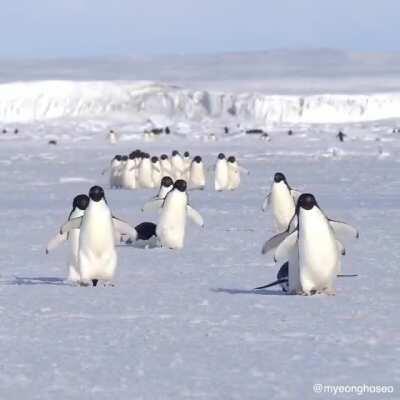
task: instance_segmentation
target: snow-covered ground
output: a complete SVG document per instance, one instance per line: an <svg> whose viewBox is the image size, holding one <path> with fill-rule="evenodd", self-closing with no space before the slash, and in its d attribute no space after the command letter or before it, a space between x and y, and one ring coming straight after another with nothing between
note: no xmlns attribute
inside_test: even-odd
<svg viewBox="0 0 400 400"><path fill-rule="evenodd" d="M313 384L394 385L395 394L360 397L398 399L400 395L400 344L398 239L400 134L392 131L400 125L400 120L315 125L304 122L264 123L272 140L268 142L255 135L246 135L233 124L229 135L223 134L222 125L233 123L229 118L181 120L177 117L151 121L171 124L172 134L150 142L143 141L144 118L108 117L100 113L94 118L67 118L7 121L8 134L0 134L0 203L2 240L0 244L0 336L1 340L0 395L1 399L213 399L327 399L334 395L313 394ZM94 183L104 185L109 203L115 215L131 222L156 221L157 215L140 213L140 208L154 191L108 190L107 179L99 173L116 153L128 153L137 148L158 154L176 149L203 156L210 166L220 151L235 155L250 172L237 192L215 193L209 185L205 191L190 193L191 204L203 214L205 227L190 226L184 250L119 248L119 266L115 287L81 288L65 283L68 245L47 256L43 253L45 245L68 215L73 197L88 190ZM329 217L349 222L360 229L360 239L348 244L343 263L344 273L357 273L359 277L338 279L336 296L285 296L277 289L256 293L251 289L275 279L277 269L270 257L261 255L261 245L274 233L271 214L261 212L261 206L275 171L283 171L294 188L313 193ZM121 141L112 147L104 138L112 125L122 134ZM336 135L339 127L348 135L344 143L338 142ZM236 121L247 127L251 126L251 118ZM58 146L48 146L48 139L57 139ZM216 135L216 141L209 141L211 131ZM354 394L335 398L360 398ZM286 135L291 127L294 136ZM12 134L17 125L19 134Z"/></svg>

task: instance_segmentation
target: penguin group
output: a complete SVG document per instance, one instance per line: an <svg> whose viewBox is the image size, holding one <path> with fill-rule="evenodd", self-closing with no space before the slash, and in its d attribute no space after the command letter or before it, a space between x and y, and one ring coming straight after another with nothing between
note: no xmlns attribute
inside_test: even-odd
<svg viewBox="0 0 400 400"><path fill-rule="evenodd" d="M206 187L207 173L210 169L205 167L204 162L201 156L197 155L192 158L189 151L185 151L182 155L178 150L173 150L170 156L164 153L159 156L151 155L138 149L132 152L128 155L115 155L111 161L110 166L102 172L103 176L108 170L110 175L109 184L111 189L150 189L159 187L163 177L170 177L175 181L181 179L186 180L188 190L202 190ZM229 156L227 159L224 153L220 153L214 166L214 187L216 191L230 191L235 190L240 186L241 180L241 173L249 174L249 171L239 165L235 156Z"/></svg>
<svg viewBox="0 0 400 400"><path fill-rule="evenodd" d="M279 265L279 269L276 281L257 288L255 290L265 289L279 284L283 291L289 294L300 294L305 295L322 294L335 295L335 283L338 276L342 276L341 271L341 257L346 254L343 242L349 237L358 238L359 234L355 228L343 222L332 220L321 210L314 195L309 193L302 193L290 187L284 174L279 172L274 175L271 191L266 198L262 207L263 211L270 205L274 217L277 234L267 241L262 248L262 254L273 252L274 261Z"/></svg>

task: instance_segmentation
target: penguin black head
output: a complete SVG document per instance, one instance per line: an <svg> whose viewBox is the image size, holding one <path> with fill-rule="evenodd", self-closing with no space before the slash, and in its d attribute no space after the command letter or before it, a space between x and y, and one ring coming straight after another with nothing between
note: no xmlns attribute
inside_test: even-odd
<svg viewBox="0 0 400 400"><path fill-rule="evenodd" d="M315 198L312 194L306 193L303 194L302 193L298 199L297 206L306 210L311 210L314 206L318 206L318 205Z"/></svg>
<svg viewBox="0 0 400 400"><path fill-rule="evenodd" d="M174 183L174 188L180 191L181 192L185 192L187 187L187 184L185 180L179 179Z"/></svg>
<svg viewBox="0 0 400 400"><path fill-rule="evenodd" d="M184 153L184 157L188 158L190 155L189 151L185 151Z"/></svg>
<svg viewBox="0 0 400 400"><path fill-rule="evenodd" d="M166 154L162 154L160 158L162 159L160 160L164 160L168 159L168 156Z"/></svg>
<svg viewBox="0 0 400 400"><path fill-rule="evenodd" d="M164 176L161 181L161 186L168 187L174 184L174 183L171 177L167 176Z"/></svg>
<svg viewBox="0 0 400 400"><path fill-rule="evenodd" d="M125 155L121 157L121 161L127 161L128 160L128 156L126 155Z"/></svg>
<svg viewBox="0 0 400 400"><path fill-rule="evenodd" d="M142 158L146 159L150 159L150 154L148 153L143 153L142 156Z"/></svg>
<svg viewBox="0 0 400 400"><path fill-rule="evenodd" d="M157 160L159 160L157 156L153 156L151 159L152 163L155 163L159 161Z"/></svg>
<svg viewBox="0 0 400 400"><path fill-rule="evenodd" d="M275 172L274 178L274 182L278 183L282 181L285 182L286 182L286 178L284 174L279 172L277 172L276 174Z"/></svg>
<svg viewBox="0 0 400 400"><path fill-rule="evenodd" d="M236 159L234 156L230 156L227 160L228 162L233 163L237 160Z"/></svg>
<svg viewBox="0 0 400 400"><path fill-rule="evenodd" d="M117 155L113 158L118 161L121 161L122 157L122 156L118 154L119 155Z"/></svg>
<svg viewBox="0 0 400 400"><path fill-rule="evenodd" d="M102 187L98 186L94 186L90 189L89 194L90 199L96 202L98 202L104 199L104 191Z"/></svg>
<svg viewBox="0 0 400 400"><path fill-rule="evenodd" d="M73 209L79 208L81 210L86 210L87 207L89 202L89 198L88 196L84 194L80 194L75 197L73 201Z"/></svg>
<svg viewBox="0 0 400 400"><path fill-rule="evenodd" d="M202 162L202 158L199 156L195 156L193 160L194 162L198 163Z"/></svg>
<svg viewBox="0 0 400 400"><path fill-rule="evenodd" d="M174 156L179 155L179 151L175 150L172 151L172 156Z"/></svg>
<svg viewBox="0 0 400 400"><path fill-rule="evenodd" d="M225 154L223 153L219 153L218 155L218 159L221 159L219 160L225 159Z"/></svg>
<svg viewBox="0 0 400 400"><path fill-rule="evenodd" d="M135 152L133 152L129 154L129 158L130 160L134 160L136 157L136 156Z"/></svg>

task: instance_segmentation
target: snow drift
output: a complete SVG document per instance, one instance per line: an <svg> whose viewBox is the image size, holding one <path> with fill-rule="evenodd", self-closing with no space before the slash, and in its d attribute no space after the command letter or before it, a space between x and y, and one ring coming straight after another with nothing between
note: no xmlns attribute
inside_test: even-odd
<svg viewBox="0 0 400 400"><path fill-rule="evenodd" d="M268 95L260 93L233 93L190 90L174 86L148 82L99 81L95 82L63 81L38 81L0 84L0 118L3 123L41 121L60 118L69 119L121 118L131 120L159 115L174 121L180 120L199 121L206 119L223 119L234 118L263 126L269 123L343 123L369 121L396 118L400 117L400 93L393 93L353 95L325 94L304 96L294 95Z"/></svg>

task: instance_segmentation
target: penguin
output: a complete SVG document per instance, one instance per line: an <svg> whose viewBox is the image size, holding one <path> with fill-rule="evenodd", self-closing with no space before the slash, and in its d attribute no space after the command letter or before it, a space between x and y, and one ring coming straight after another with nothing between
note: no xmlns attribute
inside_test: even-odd
<svg viewBox="0 0 400 400"><path fill-rule="evenodd" d="M344 134L342 131L338 131L340 132L337 134L337 136L340 142L344 142L344 138L348 135Z"/></svg>
<svg viewBox="0 0 400 400"><path fill-rule="evenodd" d="M328 219L320 208L313 194L306 193L299 196L296 208L297 226L292 232L286 231L284 235L277 235L269 240L263 247L263 254L274 249L274 258L276 262L288 262L287 279L287 291L292 294L304 294L308 295L318 293L335 294L335 281L341 270L341 256L346 254L343 244L343 240L350 236L358 238L359 234L355 228L345 223ZM281 276L278 280L261 288L269 287L275 284L282 284L285 277Z"/></svg>
<svg viewBox="0 0 400 400"><path fill-rule="evenodd" d="M188 217L199 226L204 227L203 217L188 204L188 197L186 192L187 184L185 180L177 180L174 184L173 188L167 195L163 203L159 222L157 226L156 233L163 247L167 247L171 249L182 249L184 245L185 232L186 228L186 219Z"/></svg>
<svg viewBox="0 0 400 400"><path fill-rule="evenodd" d="M108 139L111 145L112 144L116 144L118 142L119 136L114 130L110 130L108 134Z"/></svg>
<svg viewBox="0 0 400 400"><path fill-rule="evenodd" d="M160 157L160 161L161 169L162 176L169 176L173 177L172 166L170 161L167 155L166 154L162 154Z"/></svg>
<svg viewBox="0 0 400 400"><path fill-rule="evenodd" d="M161 181L161 182L158 194L147 202L145 204L142 209L142 211L150 211L154 209L159 209L161 208L165 198L169 192L173 189L174 183L173 179L172 178L168 176L164 176Z"/></svg>
<svg viewBox="0 0 400 400"><path fill-rule="evenodd" d="M296 201L300 193L290 187L284 174L278 171L274 176L274 180L272 186L271 191L267 196L261 208L264 212L269 204L271 206L277 231L280 232L285 231L291 222L295 214ZM295 221L293 221L294 225Z"/></svg>
<svg viewBox="0 0 400 400"><path fill-rule="evenodd" d="M125 175L126 171L126 167L129 159L128 155L123 155L121 158L120 165L117 173L116 180L117 184L119 188L125 188L125 184L127 181L127 179Z"/></svg>
<svg viewBox="0 0 400 400"><path fill-rule="evenodd" d="M185 151L183 155L184 171L182 178L182 179L186 179L184 180L189 181L190 177L190 170L192 159L191 161L190 153L189 151Z"/></svg>
<svg viewBox="0 0 400 400"><path fill-rule="evenodd" d="M117 255L115 247L115 231L120 235L126 235L130 237L132 241L136 240L137 234L136 230L128 224L112 216L111 212L106 201L104 190L99 186L93 186L89 192L89 204L83 216L72 219L62 226L60 230L61 235L68 233L73 229L80 229L78 258L79 266L80 282L84 285L91 281L93 286L97 286L98 280L111 281L114 276L117 265Z"/></svg>
<svg viewBox="0 0 400 400"><path fill-rule="evenodd" d="M120 172L121 162L122 156L118 154L111 160L110 167L105 169L101 172L103 176L107 171L110 171L110 176L109 181L110 187L111 189L118 188L119 188L120 184Z"/></svg>
<svg viewBox="0 0 400 400"><path fill-rule="evenodd" d="M152 173L153 171L152 163L150 159L150 154L148 153L143 153L141 163L140 161L138 172L138 178L139 184L141 188L153 188L154 186Z"/></svg>
<svg viewBox="0 0 400 400"><path fill-rule="evenodd" d="M227 190L229 186L229 174L227 162L225 155L223 153L219 153L217 161L215 167L215 172L214 187L216 191L220 191Z"/></svg>
<svg viewBox="0 0 400 400"><path fill-rule="evenodd" d="M137 234L136 240L132 241L129 237L126 241L122 235L121 240L127 245L137 248L146 249L151 248L160 247L160 243L157 236L156 231L157 225L151 222L143 222L134 227Z"/></svg>
<svg viewBox="0 0 400 400"><path fill-rule="evenodd" d="M199 156L195 156L192 161L189 170L189 188L192 189L196 189L203 190L205 186L206 182L204 167L204 165L201 157Z"/></svg>
<svg viewBox="0 0 400 400"><path fill-rule="evenodd" d="M228 186L228 190L233 190L237 189L240 185L241 180L240 173L242 172L246 174L250 174L248 170L238 165L238 163L235 157L234 156L230 156L227 160L228 172L228 180L229 178Z"/></svg>
<svg viewBox="0 0 400 400"><path fill-rule="evenodd" d="M71 246L71 254L70 258L68 262L68 280L75 282L79 282L80 278L79 269L78 257L79 245L79 241L80 229L72 229L69 234L58 234L50 241L46 247L46 254L47 254L54 249L65 240L70 240ZM78 218L83 216L88 206L89 202L89 197L84 194L80 194L75 197L73 201L72 210L68 218L68 222L75 218Z"/></svg>
<svg viewBox="0 0 400 400"><path fill-rule="evenodd" d="M121 173L121 186L125 189L129 189L131 190L136 189L137 185L136 173L136 156L135 152L131 152L133 153L130 153L123 167Z"/></svg>
<svg viewBox="0 0 400 400"><path fill-rule="evenodd" d="M152 177L153 187L159 187L161 183L162 175L160 162L158 157L157 156L153 156L151 159L152 171Z"/></svg>
<svg viewBox="0 0 400 400"><path fill-rule="evenodd" d="M175 180L183 178L184 174L185 167L185 163L184 160L180 154L179 151L175 150L173 151L172 152L171 162L172 170L172 174Z"/></svg>

